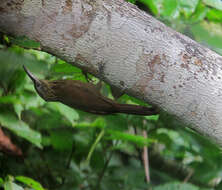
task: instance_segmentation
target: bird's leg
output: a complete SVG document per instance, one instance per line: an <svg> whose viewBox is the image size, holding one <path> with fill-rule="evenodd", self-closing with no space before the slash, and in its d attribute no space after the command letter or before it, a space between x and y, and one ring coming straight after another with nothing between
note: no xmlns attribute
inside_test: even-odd
<svg viewBox="0 0 222 190"><path fill-rule="evenodd" d="M88 83L92 83L95 82L91 79L89 77L87 72L82 70L82 72L85 77L85 79L86 79ZM97 85L96 83L95 86L99 93L102 87L102 82L100 79L98 83L97 81Z"/></svg>
<svg viewBox="0 0 222 190"><path fill-rule="evenodd" d="M84 74L86 81L87 79L87 82L91 83L95 82L91 79L90 79L87 72L82 70L83 76ZM99 91L101 90L102 86L102 82L100 79L98 83L97 81L97 84L95 84L96 89Z"/></svg>
<svg viewBox="0 0 222 190"><path fill-rule="evenodd" d="M111 85L110 87L111 89L111 93L115 100L116 100L121 97L124 93L124 90L122 90L116 87Z"/></svg>
<svg viewBox="0 0 222 190"><path fill-rule="evenodd" d="M93 80L89 78L88 73L86 71L82 70L82 74L84 75L87 82L93 82Z"/></svg>
<svg viewBox="0 0 222 190"><path fill-rule="evenodd" d="M98 91L100 91L102 87L102 81L100 79L99 81L95 86Z"/></svg>

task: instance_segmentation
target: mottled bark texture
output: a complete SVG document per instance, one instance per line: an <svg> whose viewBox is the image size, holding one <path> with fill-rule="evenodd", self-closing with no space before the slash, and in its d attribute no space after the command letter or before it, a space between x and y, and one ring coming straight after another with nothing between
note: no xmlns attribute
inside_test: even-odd
<svg viewBox="0 0 222 190"><path fill-rule="evenodd" d="M0 30L16 36L25 35L41 43L42 49L60 57L72 64L80 67L130 94L143 100L157 105L170 113L175 115L201 133L208 136L218 144L222 146L222 64L222 57L210 50L201 46L192 40L174 31L139 9L132 5L121 0L37 0L33 1L17 0L0 0Z"/></svg>

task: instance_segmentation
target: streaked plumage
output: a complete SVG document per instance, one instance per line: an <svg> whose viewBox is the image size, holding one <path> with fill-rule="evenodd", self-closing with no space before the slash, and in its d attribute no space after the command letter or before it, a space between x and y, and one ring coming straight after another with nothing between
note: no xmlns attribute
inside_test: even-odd
<svg viewBox="0 0 222 190"><path fill-rule="evenodd" d="M56 81L41 80L37 79L25 66L23 66L25 71L34 83L35 88L38 93L45 101L49 101L60 102L70 107L91 113L104 115L107 114L121 113L141 115L152 115L158 113L155 109L142 106L126 104L120 104L111 99L108 98L102 95L96 87L96 86L90 83L84 83L80 81L72 80L54 80Z"/></svg>

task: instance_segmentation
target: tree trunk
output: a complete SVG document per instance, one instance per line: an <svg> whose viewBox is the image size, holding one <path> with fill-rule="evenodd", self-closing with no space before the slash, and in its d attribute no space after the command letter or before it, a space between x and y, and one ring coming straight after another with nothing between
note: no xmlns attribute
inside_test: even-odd
<svg viewBox="0 0 222 190"><path fill-rule="evenodd" d="M78 66L104 80L110 84L124 90L127 93L148 102L156 105L179 118L203 134L208 136L218 144L222 146L222 116L222 57L210 50L198 44L189 38L178 33L167 27L163 24L132 5L121 0L37 0L33 1L15 0L1 0L0 5L0 30L9 34L17 36L25 35L41 43L42 50L49 52L61 58L74 65Z"/></svg>

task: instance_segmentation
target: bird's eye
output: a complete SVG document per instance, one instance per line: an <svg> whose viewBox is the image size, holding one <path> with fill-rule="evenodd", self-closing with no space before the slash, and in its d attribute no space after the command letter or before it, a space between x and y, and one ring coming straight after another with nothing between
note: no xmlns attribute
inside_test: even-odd
<svg viewBox="0 0 222 190"><path fill-rule="evenodd" d="M38 88L41 86L40 83L36 83L35 86Z"/></svg>

